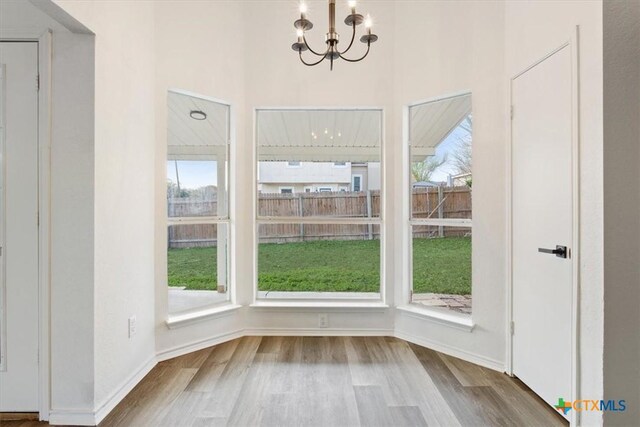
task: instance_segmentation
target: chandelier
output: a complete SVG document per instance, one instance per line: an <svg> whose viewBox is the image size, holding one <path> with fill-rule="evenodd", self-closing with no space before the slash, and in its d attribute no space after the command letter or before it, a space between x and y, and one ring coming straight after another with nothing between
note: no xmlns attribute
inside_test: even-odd
<svg viewBox="0 0 640 427"><path fill-rule="evenodd" d="M327 58L330 62L330 69L333 70L333 60L342 59L348 62L358 62L364 59L369 53L371 44L378 40L378 36L371 33L372 22L368 15L366 19L360 14L356 13L356 0L350 0L348 4L351 10L351 14L346 17L344 21L346 25L352 27L352 34L350 42L346 49L342 51L338 50L339 35L336 31L335 22L335 0L328 0L329 10L329 30L325 37L326 50L318 52L310 47L305 36L306 32L312 29L313 25L311 21L307 19L307 7L305 3L300 3L300 18L294 22L294 26L297 30L297 42L292 45L292 49L298 52L301 62L308 66L314 66L319 64ZM362 57L355 59L351 59L344 56L353 46L356 34L356 26L364 23L367 32L359 40L367 45L367 49ZM306 62L301 53L307 50L319 58L316 62Z"/></svg>

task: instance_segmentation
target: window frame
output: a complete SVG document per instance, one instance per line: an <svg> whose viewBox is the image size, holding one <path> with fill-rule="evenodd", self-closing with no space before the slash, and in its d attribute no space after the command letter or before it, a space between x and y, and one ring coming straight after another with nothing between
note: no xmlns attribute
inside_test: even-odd
<svg viewBox="0 0 640 427"><path fill-rule="evenodd" d="M279 194L293 194L295 193L294 188L295 187L289 186L280 186L278 190L279 192ZM290 190L288 191L282 191L284 190Z"/></svg>
<svg viewBox="0 0 640 427"><path fill-rule="evenodd" d="M363 174L352 174L351 177L351 190L354 192L356 192L355 187L355 178L359 178L359 189L356 191L358 192L362 192L363 184L362 186L363 180Z"/></svg>
<svg viewBox="0 0 640 427"><path fill-rule="evenodd" d="M226 107L228 111L226 121L226 145L225 149L226 157L225 174L227 190L226 195L226 216L217 216L169 217L168 210L165 214L165 227L168 232L170 226L181 225L217 225L221 224L225 226L227 237L225 264L226 272L226 283L224 284L226 297L224 301L214 303L203 304L183 312L169 312L167 305L168 325L175 319L186 315L198 317L200 312L205 316L210 315L211 310L235 304L236 298L235 273L235 261L232 257L235 240L234 219L235 209L235 182L233 178L235 173L235 141L236 137L235 128L235 110L231 103L223 100L184 90L171 88L167 90L167 101L170 93L201 99L208 102L212 102ZM169 161L168 152L165 156L165 164ZM166 289L168 294L169 287L167 278ZM167 181L165 165L164 181ZM168 275L168 264L165 269ZM216 160L218 169L220 162ZM219 233L219 226L216 231ZM168 243L164 246L168 248ZM216 290L218 293L219 285Z"/></svg>
<svg viewBox="0 0 640 427"><path fill-rule="evenodd" d="M387 308L386 263L387 258L386 249L386 193L385 174L386 156L385 109L381 107L256 107L253 111L253 185L254 190L253 213L254 228L253 233L254 240L253 263L253 290L252 307L344 307ZM258 117L260 111L372 111L380 114L380 142L379 153L380 175L380 217L364 218L337 218L312 216L308 217L285 217L259 216L258 212L259 200L258 183L259 160L258 149ZM339 295L327 299L309 298L271 299L267 300L259 298L258 267L259 237L259 227L264 224L369 224L379 226L380 256L380 275L379 298L346 298ZM319 187L315 187L315 192L319 192Z"/></svg>
<svg viewBox="0 0 640 427"><path fill-rule="evenodd" d="M472 219L445 218L437 219L413 218L412 156L411 133L411 109L423 105L463 96L473 96L471 90L466 90L446 95L427 99L408 104L404 107L403 116L404 143L403 148L403 189L402 193L404 197L403 210L403 217L406 222L403 233L405 237L404 251L405 257L403 277L407 278L402 290L403 297L401 303L408 307L414 308L420 311L440 313L456 313L449 309L422 306L413 301L413 227L423 225L466 228L473 230L473 204L472 208ZM471 292L473 293L473 276L472 274ZM466 318L471 316L461 315Z"/></svg>

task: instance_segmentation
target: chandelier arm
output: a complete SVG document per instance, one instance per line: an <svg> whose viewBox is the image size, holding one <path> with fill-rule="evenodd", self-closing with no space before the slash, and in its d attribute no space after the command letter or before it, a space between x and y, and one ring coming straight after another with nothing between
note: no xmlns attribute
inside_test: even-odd
<svg viewBox="0 0 640 427"><path fill-rule="evenodd" d="M353 31L351 40L348 46L344 51L340 52L339 51L340 55L344 54L349 51L353 44L355 39L356 29L356 27L355 20L352 25Z"/></svg>
<svg viewBox="0 0 640 427"><path fill-rule="evenodd" d="M317 56L322 56L323 58L326 56L326 52L324 53L319 53L312 49L308 43L306 39L306 36L303 34L302 38L309 51Z"/></svg>
<svg viewBox="0 0 640 427"><path fill-rule="evenodd" d="M301 50L299 50L299 57L302 63L307 66L314 66L319 64L326 58L329 51L328 49L323 56L316 62L312 63L308 63L303 59Z"/></svg>
<svg viewBox="0 0 640 427"><path fill-rule="evenodd" d="M357 59L350 59L345 57L340 54L340 58L348 62L357 62L361 61L366 58L370 50L370 42L367 42L367 50L363 56L361 58Z"/></svg>

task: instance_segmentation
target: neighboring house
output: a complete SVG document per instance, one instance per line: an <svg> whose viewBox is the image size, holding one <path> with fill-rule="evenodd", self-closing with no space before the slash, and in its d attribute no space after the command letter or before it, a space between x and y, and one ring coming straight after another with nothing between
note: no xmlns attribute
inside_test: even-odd
<svg viewBox="0 0 640 427"><path fill-rule="evenodd" d="M472 174L470 173L462 173L464 174L450 175L449 174L447 186L454 186L456 187L461 186L466 186L470 183L472 178Z"/></svg>
<svg viewBox="0 0 640 427"><path fill-rule="evenodd" d="M412 183L412 187L415 189L416 188L423 188L438 187L443 185L443 183L441 182L427 181L418 181Z"/></svg>
<svg viewBox="0 0 640 427"><path fill-rule="evenodd" d="M258 190L263 193L333 192L346 191L344 192L375 190L380 190L380 163L326 162L259 162Z"/></svg>

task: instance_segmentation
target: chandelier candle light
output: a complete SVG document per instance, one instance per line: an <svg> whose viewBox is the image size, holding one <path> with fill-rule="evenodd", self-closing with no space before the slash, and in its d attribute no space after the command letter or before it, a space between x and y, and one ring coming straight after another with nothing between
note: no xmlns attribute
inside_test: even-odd
<svg viewBox="0 0 640 427"><path fill-rule="evenodd" d="M304 3L300 3L300 18L294 22L294 26L297 30L297 42L292 45L292 49L298 52L301 62L308 66L314 66L319 64L327 58L330 62L330 68L332 71L334 60L340 58L348 62L358 62L364 59L369 53L371 44L378 40L378 36L371 33L372 22L368 15L366 19L360 14L356 13L356 0L351 0L348 2L351 12L344 20L345 24L352 27L352 35L351 40L347 48L343 51L338 51L339 36L336 31L335 22L335 0L328 0L329 10L329 31L326 35L325 40L327 47L324 52L318 52L313 50L306 41L305 33L313 28L312 22L307 19L307 5ZM364 23L367 32L360 39L361 43L366 43L367 49L364 55L357 59L350 59L342 56L349 51L353 45L356 34L356 26ZM321 58L315 62L306 62L302 56L302 51L308 51Z"/></svg>

